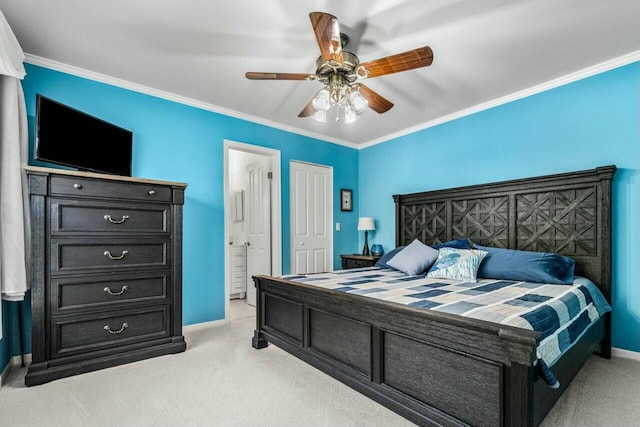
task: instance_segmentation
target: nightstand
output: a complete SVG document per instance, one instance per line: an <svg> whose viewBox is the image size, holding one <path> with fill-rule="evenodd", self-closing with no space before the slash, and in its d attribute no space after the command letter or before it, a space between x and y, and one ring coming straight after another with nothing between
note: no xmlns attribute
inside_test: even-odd
<svg viewBox="0 0 640 427"><path fill-rule="evenodd" d="M342 269L349 269L367 267L375 266L374 265L380 257L378 256L367 256L356 254L345 254L341 255L342 260Z"/></svg>

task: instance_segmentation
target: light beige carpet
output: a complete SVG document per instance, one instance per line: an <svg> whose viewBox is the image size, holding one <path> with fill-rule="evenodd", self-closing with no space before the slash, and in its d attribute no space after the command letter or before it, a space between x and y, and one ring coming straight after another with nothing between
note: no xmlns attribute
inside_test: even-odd
<svg viewBox="0 0 640 427"><path fill-rule="evenodd" d="M0 426L30 427L173 426L328 426L409 426L413 424L346 386L273 346L257 351L250 344L255 322L251 310L233 303L232 323L200 330L187 330L188 351L182 354L161 357L59 380L29 388L24 387L24 369L14 370L0 392ZM544 427L567 426L640 426L640 363L622 359L607 361L593 356L545 421Z"/></svg>

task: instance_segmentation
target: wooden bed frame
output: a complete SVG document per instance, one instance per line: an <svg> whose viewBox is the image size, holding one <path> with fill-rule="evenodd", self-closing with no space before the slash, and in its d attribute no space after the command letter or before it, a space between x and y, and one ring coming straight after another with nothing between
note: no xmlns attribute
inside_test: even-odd
<svg viewBox="0 0 640 427"><path fill-rule="evenodd" d="M599 320L552 368L561 385L559 389L552 389L536 377L534 364L539 333L522 329L311 286L268 276L254 276L257 292L257 325L252 344L258 350L270 342L323 371L419 425L538 426L586 360L600 346L601 357L610 358L611 351L609 314ZM611 276L611 186L615 165L592 170L442 190L394 196L396 207L396 245L406 245L416 238L430 245L465 236L477 244L526 250L562 253L576 259L576 274L592 279L610 302Z"/></svg>

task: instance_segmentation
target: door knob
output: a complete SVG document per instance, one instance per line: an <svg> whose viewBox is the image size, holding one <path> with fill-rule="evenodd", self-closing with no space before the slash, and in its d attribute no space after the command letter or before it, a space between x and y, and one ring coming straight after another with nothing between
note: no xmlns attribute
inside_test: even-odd
<svg viewBox="0 0 640 427"><path fill-rule="evenodd" d="M245 242L246 247L247 246L250 246L250 242L246 241L248 242Z"/></svg>
<svg viewBox="0 0 640 427"><path fill-rule="evenodd" d="M301 241L300 244L300 246L304 246L305 242L304 244L304 241Z"/></svg>

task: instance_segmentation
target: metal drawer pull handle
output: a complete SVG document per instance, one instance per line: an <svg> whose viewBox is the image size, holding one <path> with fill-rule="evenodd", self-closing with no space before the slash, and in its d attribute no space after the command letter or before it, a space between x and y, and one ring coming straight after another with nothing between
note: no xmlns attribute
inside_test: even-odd
<svg viewBox="0 0 640 427"><path fill-rule="evenodd" d="M76 183L72 186L76 189L79 190L83 188L83 185L78 183Z"/></svg>
<svg viewBox="0 0 640 427"><path fill-rule="evenodd" d="M113 260L121 260L129 253L127 250L123 250L121 255L119 256L113 256L108 250L103 253L103 254Z"/></svg>
<svg viewBox="0 0 640 427"><path fill-rule="evenodd" d="M128 289L128 285L124 285L119 292L113 292L109 287L105 287L103 290L104 292L110 294L108 295L117 296L121 295Z"/></svg>
<svg viewBox="0 0 640 427"><path fill-rule="evenodd" d="M107 214L105 216L104 214L104 219L114 224L121 224L125 222L130 217L127 215L123 215L121 220L116 220L112 219L111 215Z"/></svg>
<svg viewBox="0 0 640 427"><path fill-rule="evenodd" d="M150 195L155 195L156 193L156 191L154 190L149 190L148 193Z"/></svg>
<svg viewBox="0 0 640 427"><path fill-rule="evenodd" d="M103 329L107 331L111 334L119 334L123 332L129 326L127 322L123 323L120 329L116 331L112 330L111 329L109 325L105 325Z"/></svg>

